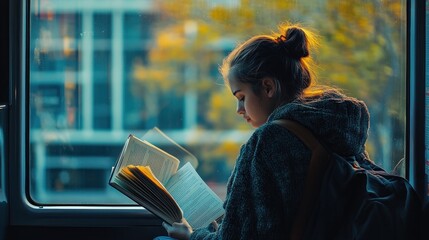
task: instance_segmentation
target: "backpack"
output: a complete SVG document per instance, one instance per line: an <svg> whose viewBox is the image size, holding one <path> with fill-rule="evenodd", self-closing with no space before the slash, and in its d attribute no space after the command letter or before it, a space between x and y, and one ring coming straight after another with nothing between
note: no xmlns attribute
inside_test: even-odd
<svg viewBox="0 0 429 240"><path fill-rule="evenodd" d="M329 151L320 143L308 129L294 121L282 119L273 121L286 128L295 135L312 151L312 155L301 201L291 231L290 240L309 239L315 240L330 239L346 240L351 239L361 240L376 239L418 239L421 204L419 197L407 180L401 177L388 173L368 160L365 154L361 156L345 157Z"/></svg>

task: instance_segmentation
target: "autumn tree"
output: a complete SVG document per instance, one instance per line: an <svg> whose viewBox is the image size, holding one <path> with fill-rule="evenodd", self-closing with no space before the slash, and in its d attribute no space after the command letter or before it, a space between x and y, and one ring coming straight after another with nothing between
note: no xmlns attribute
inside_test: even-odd
<svg viewBox="0 0 429 240"><path fill-rule="evenodd" d="M326 1L324 21L319 21L318 27L323 41L318 58L321 70L321 80L329 84L345 89L348 94L365 100L369 107L371 118L370 140L367 147L376 162L383 165L387 170L392 170L392 159L399 160L404 156L404 115L405 98L404 94L405 82L405 42L404 5L399 1Z"/></svg>
<svg viewBox="0 0 429 240"><path fill-rule="evenodd" d="M198 128L220 130L240 129L248 131L252 129L235 114L236 103L229 90L225 87L217 69L223 58L239 43L256 34L270 34L277 31L278 24L288 22L297 23L315 30L321 38L320 49L313 54L318 64L319 83L331 85L344 89L346 93L364 100L369 104L372 124L369 143L367 147L374 159L382 163L389 171L392 157L403 156L404 97L404 42L404 7L401 1L379 1L375 0L361 1L356 0L346 1L308 0L304 1L246 0L226 2L222 4L211 1L185 0L178 5L175 1L155 1L157 10L153 44L146 64L140 63L135 68L135 78L153 92L172 92L183 96L191 94L193 98ZM201 149L207 156L216 156L216 159L230 158L239 151L225 142L225 146L220 145ZM219 148L227 151L222 158Z"/></svg>

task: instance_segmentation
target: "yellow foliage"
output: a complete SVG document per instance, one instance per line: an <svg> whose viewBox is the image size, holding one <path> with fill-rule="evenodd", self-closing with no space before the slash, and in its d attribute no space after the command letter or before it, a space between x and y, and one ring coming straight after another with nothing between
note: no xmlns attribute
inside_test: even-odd
<svg viewBox="0 0 429 240"><path fill-rule="evenodd" d="M373 26L371 22L370 23L370 19L364 18L360 18L357 20L357 24L359 28L365 30L366 28L366 32L372 32L373 30Z"/></svg>
<svg viewBox="0 0 429 240"><path fill-rule="evenodd" d="M384 66L383 68L383 72L384 72L386 76L391 76L393 72L393 69L389 66Z"/></svg>
<svg viewBox="0 0 429 240"><path fill-rule="evenodd" d="M240 147L240 145L235 142L229 141L224 141L217 149L217 151L225 153L228 155L233 155L233 156L237 155Z"/></svg>
<svg viewBox="0 0 429 240"><path fill-rule="evenodd" d="M349 79L348 75L341 73L336 73L331 75L333 81L340 84L345 84L343 85L347 84L347 83Z"/></svg>
<svg viewBox="0 0 429 240"><path fill-rule="evenodd" d="M223 7L217 6L219 7L214 7L210 12L209 14L210 16L213 21L218 22L225 23L230 22L231 18L230 13L230 11L229 11Z"/></svg>
<svg viewBox="0 0 429 240"><path fill-rule="evenodd" d="M157 4L158 12L164 15L164 17L174 19L183 19L189 16L190 16L191 11L194 0L181 0L180 3L179 3L175 1L155 1L155 4ZM179 5L180 7L177 6Z"/></svg>
<svg viewBox="0 0 429 240"><path fill-rule="evenodd" d="M405 9L402 1L387 1L385 4L387 5L387 9L390 9L390 12L396 17L402 21L405 15L404 13Z"/></svg>
<svg viewBox="0 0 429 240"><path fill-rule="evenodd" d="M232 165L234 164L236 158L237 158L240 148L241 144L235 142L229 141L224 141L224 142L218 145L211 154L213 154L213 156L220 157L224 158L225 159Z"/></svg>
<svg viewBox="0 0 429 240"><path fill-rule="evenodd" d="M167 31L159 33L159 34L156 39L156 43L158 48L175 48L179 47L179 48L184 46L186 39L178 32L174 32Z"/></svg>
<svg viewBox="0 0 429 240"><path fill-rule="evenodd" d="M176 84L177 80L172 77L171 71L166 71L166 68L161 69L153 67L152 68L146 67L143 65L140 59L136 59L133 66L132 78L136 80L136 83L140 83L144 89L152 90L168 90L172 88Z"/></svg>
<svg viewBox="0 0 429 240"><path fill-rule="evenodd" d="M218 94L214 94L212 98L211 99L211 106L216 109L218 109L222 107L224 103L223 98L224 97Z"/></svg>
<svg viewBox="0 0 429 240"><path fill-rule="evenodd" d="M345 34L347 33L341 32L335 32L334 37L335 40L347 47L351 47L353 45L353 41L350 40L348 35Z"/></svg>

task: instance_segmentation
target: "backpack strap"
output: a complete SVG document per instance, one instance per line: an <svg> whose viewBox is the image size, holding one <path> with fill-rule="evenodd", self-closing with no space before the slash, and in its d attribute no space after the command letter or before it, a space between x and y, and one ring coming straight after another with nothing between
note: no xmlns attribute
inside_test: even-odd
<svg viewBox="0 0 429 240"><path fill-rule="evenodd" d="M329 163L329 153L309 130L300 124L294 121L285 119L280 119L272 121L275 123L286 128L296 136L310 149L312 153L310 162L304 187L303 195L299 205L291 231L290 240L298 240L303 239L306 224L318 199L320 192L321 185L325 171Z"/></svg>

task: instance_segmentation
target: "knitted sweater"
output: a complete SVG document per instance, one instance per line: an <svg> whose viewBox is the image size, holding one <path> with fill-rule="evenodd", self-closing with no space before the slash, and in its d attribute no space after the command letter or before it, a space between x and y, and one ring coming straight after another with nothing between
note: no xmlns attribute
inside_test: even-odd
<svg viewBox="0 0 429 240"><path fill-rule="evenodd" d="M363 152L369 126L369 115L366 105L361 101L337 93L329 92L320 97L292 102L279 107L271 114L267 122L258 128L241 148L236 164L227 186L227 194L224 206L226 213L217 231L213 231L209 228L203 228L195 230L190 239L288 239L293 221L302 192L311 153L297 137L286 129L271 122L276 119L289 119L297 121L309 129L333 151L342 155L356 155Z"/></svg>

